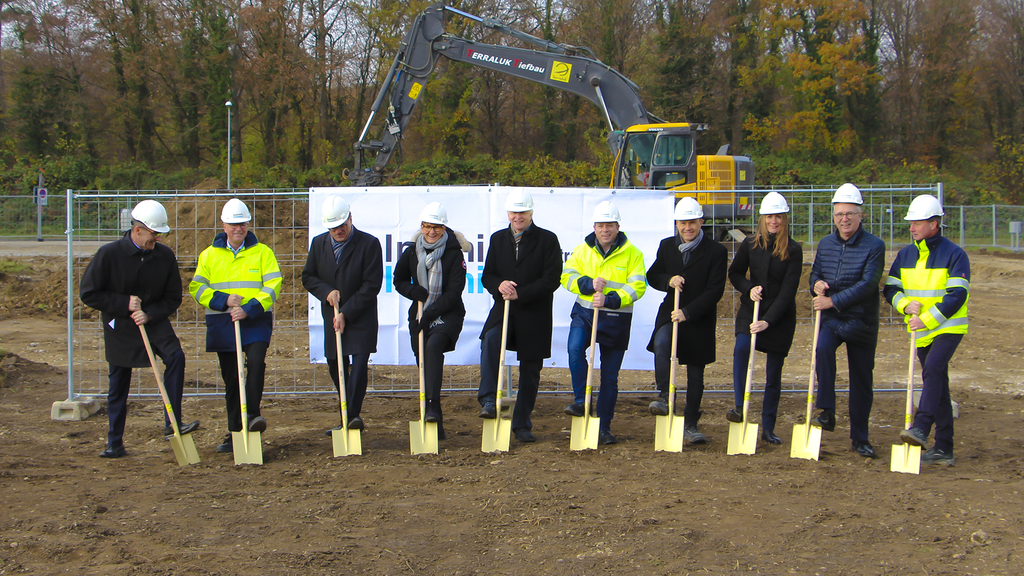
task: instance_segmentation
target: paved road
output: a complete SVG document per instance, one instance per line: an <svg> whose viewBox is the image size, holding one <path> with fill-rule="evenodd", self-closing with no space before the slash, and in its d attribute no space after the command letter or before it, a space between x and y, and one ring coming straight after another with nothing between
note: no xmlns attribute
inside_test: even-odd
<svg viewBox="0 0 1024 576"><path fill-rule="evenodd" d="M58 257L65 257L67 253L67 240L59 238L47 239L41 242L33 240L0 240L0 257L31 257L35 256ZM74 255L83 257L93 255L98 248L108 242L105 241L75 241L74 246Z"/></svg>

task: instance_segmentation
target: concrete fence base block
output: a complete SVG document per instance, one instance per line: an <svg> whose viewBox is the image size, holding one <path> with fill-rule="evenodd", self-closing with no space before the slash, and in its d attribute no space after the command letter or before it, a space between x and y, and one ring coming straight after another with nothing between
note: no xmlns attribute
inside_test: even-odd
<svg viewBox="0 0 1024 576"><path fill-rule="evenodd" d="M52 404L51 411L51 419L57 421L81 421L96 413L102 406L101 402L93 399L88 400L62 401L56 401Z"/></svg>
<svg viewBox="0 0 1024 576"><path fill-rule="evenodd" d="M958 402L951 399L951 405L953 418L955 419L959 418L960 412L960 407ZM919 405L920 399L922 391L918 390L915 390L913 396L913 404L916 409Z"/></svg>

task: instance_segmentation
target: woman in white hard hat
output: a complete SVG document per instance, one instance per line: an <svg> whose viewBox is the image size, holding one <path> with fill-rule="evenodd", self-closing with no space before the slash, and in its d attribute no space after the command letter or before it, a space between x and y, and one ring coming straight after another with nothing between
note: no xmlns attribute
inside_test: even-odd
<svg viewBox="0 0 1024 576"><path fill-rule="evenodd" d="M444 353L454 350L463 326L466 310L462 300L462 293L466 284L466 264L462 252L471 250L471 245L457 232L447 227L448 220L446 210L439 202L432 202L423 209L420 216L420 229L413 237L414 245L405 249L395 266L393 277L394 286L400 294L413 301L409 309L408 318L412 347L418 362L424 362L426 401L425 421L438 423L438 439L445 439L440 398L443 370ZM424 358L419 358L418 339L420 330L424 330ZM424 302L422 318L417 321L417 302Z"/></svg>
<svg viewBox="0 0 1024 576"><path fill-rule="evenodd" d="M781 444L781 440L774 432L781 389L781 378L783 366L793 341L796 324L796 296L802 269L802 248L789 234L789 207L784 197L776 192L771 192L761 201L756 233L752 236L745 238L737 250L729 271L730 282L740 294L740 307L736 315L733 376L734 380L735 408L728 411L726 417L730 422L741 422L746 372L750 352L751 334L757 334L756 350L766 354L764 395L762 407L762 440L771 444ZM753 301L760 301L759 318L753 319Z"/></svg>

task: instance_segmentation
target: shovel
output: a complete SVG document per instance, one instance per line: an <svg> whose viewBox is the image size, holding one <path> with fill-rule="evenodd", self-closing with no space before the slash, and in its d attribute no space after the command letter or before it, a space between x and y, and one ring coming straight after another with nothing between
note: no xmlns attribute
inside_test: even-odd
<svg viewBox="0 0 1024 576"><path fill-rule="evenodd" d="M139 327L166 411L174 432L171 443L178 465L183 466L199 463L200 459L191 434L181 435L178 423L160 374L157 368L154 354L144 324L140 324Z"/></svg>
<svg viewBox="0 0 1024 576"><path fill-rule="evenodd" d="M921 447L902 443L892 446L891 455L890 471L917 475L920 471L921 453ZM905 429L911 429L913 421L912 413L913 405L914 359L916 349L916 331L910 331L910 346L905 417Z"/></svg>
<svg viewBox="0 0 1024 576"><path fill-rule="evenodd" d="M481 447L482 452L507 452L509 448L511 432L511 420L502 418L502 387L504 383L505 371L505 357L507 340L508 322L511 300L505 300L504 305L501 344L498 367L498 378L496 390L496 417L492 419L484 419Z"/></svg>
<svg viewBox="0 0 1024 576"><path fill-rule="evenodd" d="M243 431L231 432L234 460L235 465L246 464L263 464L262 444L261 433L248 431L248 424L247 401L245 385L245 375L242 346L239 321L235 320L234 324L240 405L241 419Z"/></svg>
<svg viewBox="0 0 1024 576"><path fill-rule="evenodd" d="M423 328L421 326L418 337L419 359L419 387L420 421L409 421L410 429L410 449L412 454L438 454L438 438L437 423L426 423L425 416L426 399L425 395L424 342ZM418 302L417 322L421 319L423 311L423 302Z"/></svg>
<svg viewBox="0 0 1024 576"><path fill-rule="evenodd" d="M674 407L676 390L675 381L677 361L677 343L679 323L673 322L671 345L670 370L668 389L668 414L664 416L656 416L655 439L655 451L681 452L683 448L684 434L684 417L675 415ZM675 289L673 310L679 310L680 291Z"/></svg>
<svg viewBox="0 0 1024 576"><path fill-rule="evenodd" d="M756 449L758 425L747 422L752 383L757 333L751 333L750 350L745 384L743 410L743 423L730 423L728 440L727 455L745 454L750 455L755 453ZM753 312L754 321L758 320L760 301L755 301Z"/></svg>
<svg viewBox="0 0 1024 576"><path fill-rule="evenodd" d="M592 324L592 333L585 393L584 416L572 418L570 445L570 450L598 449L600 419L590 415L590 409L592 393L592 383L596 350L596 343L599 309L595 306Z"/></svg>
<svg viewBox="0 0 1024 576"><path fill-rule="evenodd" d="M806 410L805 424L795 424L793 430L790 458L812 459L817 461L819 457L821 437L821 428L815 427L810 424L812 415L816 373L815 368L817 343L820 331L821 315L821 310L816 311L811 354L811 365Z"/></svg>
<svg viewBox="0 0 1024 576"><path fill-rule="evenodd" d="M334 453L334 457L341 457L351 455L361 455L361 435L360 430L350 429L348 427L346 383L343 362L341 334L336 331L340 405L342 421L342 429L332 430L332 437ZM340 311L335 304L335 316L340 315Z"/></svg>

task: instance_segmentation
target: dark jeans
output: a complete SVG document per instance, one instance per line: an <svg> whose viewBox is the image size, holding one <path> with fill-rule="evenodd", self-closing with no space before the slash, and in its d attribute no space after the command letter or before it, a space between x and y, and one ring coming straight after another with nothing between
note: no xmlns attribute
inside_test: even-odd
<svg viewBox="0 0 1024 576"><path fill-rule="evenodd" d="M346 391L347 413L349 420L361 415L361 408L368 384L368 362L370 353L362 354L344 355L342 363L346 374ZM326 358L331 378L337 391L340 387L337 358Z"/></svg>
<svg viewBox="0 0 1024 576"><path fill-rule="evenodd" d="M851 423L850 438L856 442L868 442L868 422L873 401L873 373L875 349L846 343L850 378L849 413ZM836 351L843 340L835 331L823 324L820 330L816 355L816 374L818 385L816 405L820 409L834 412L836 405L835 385L836 373Z"/></svg>
<svg viewBox="0 0 1024 576"><path fill-rule="evenodd" d="M520 360L518 392L512 418L512 429L532 429L531 415L535 405L539 388L540 376L543 359ZM484 333L481 343L481 375L477 401L482 405L487 402L494 402L496 398L498 371L505 368L498 364L500 353L501 326L497 326Z"/></svg>
<svg viewBox="0 0 1024 576"><path fill-rule="evenodd" d="M933 425L935 426L935 447L948 452L953 451L954 422L950 397L948 367L951 359L963 338L963 334L940 334L935 337L929 346L917 348L917 354L922 366L923 389L917 410L915 414L913 426L922 430L927 437Z"/></svg>
<svg viewBox="0 0 1024 576"><path fill-rule="evenodd" d="M109 424L107 445L112 447L123 446L123 437L127 414L127 400L129 393L132 371L131 367L109 365L109 385L107 399L108 422ZM154 348L154 354L160 357L165 365L163 377L166 390L179 427L182 419L181 406L183 392L185 361L185 356L181 348L168 352ZM165 426L169 426L170 422L165 410Z"/></svg>
<svg viewBox="0 0 1024 576"><path fill-rule="evenodd" d="M590 345L592 317L572 316L567 344L569 364L575 403L584 404L588 368L587 351ZM613 418L618 392L617 382L619 370L626 350L616 350L600 343L601 355L600 386L597 404L597 415L600 419L600 429L610 431L610 423Z"/></svg>
<svg viewBox="0 0 1024 576"><path fill-rule="evenodd" d="M660 395L667 395L671 367L671 341L672 323L667 323L658 329L654 337L655 361L655 382ZM699 419L704 387L704 376L705 364L695 364L687 366L686 402L684 409L684 416L688 421L695 422Z"/></svg>
<svg viewBox="0 0 1024 576"><path fill-rule="evenodd" d="M266 364L265 360L269 342L253 342L242 347L244 357L245 379L245 389L247 409L247 417L251 419L261 415L260 407L264 386ZM243 430L239 397L239 388L236 352L217 352L222 378L225 384L225 398L229 431L234 432Z"/></svg>
<svg viewBox="0 0 1024 576"><path fill-rule="evenodd" d="M778 353L768 352L766 356L765 367L765 383L762 407L762 428L766 431L774 431L776 423L778 406L781 394L781 377L786 356ZM737 334L734 347L734 363L733 370L735 406L742 407L746 381L746 373L750 352L751 335L745 334Z"/></svg>
<svg viewBox="0 0 1024 576"><path fill-rule="evenodd" d="M428 329L424 334L424 369L425 395L428 408L435 408L439 417L443 417L440 402L440 394L442 386L445 350L451 347L451 339L448 335L436 331L432 333ZM420 361L418 347L413 347L418 366Z"/></svg>

